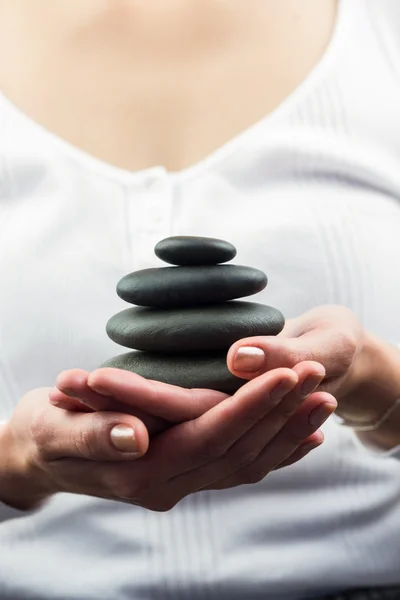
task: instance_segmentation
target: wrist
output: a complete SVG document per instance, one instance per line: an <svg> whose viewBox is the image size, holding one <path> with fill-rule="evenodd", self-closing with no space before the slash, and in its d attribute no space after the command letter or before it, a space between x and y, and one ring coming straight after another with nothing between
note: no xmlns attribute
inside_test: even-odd
<svg viewBox="0 0 400 600"><path fill-rule="evenodd" d="M371 426L380 422L391 409L400 397L400 353L396 348L380 340L366 331L362 348L354 362L351 368L351 374L340 399L337 414L348 422L353 422L360 426Z"/></svg>
<svg viewBox="0 0 400 600"><path fill-rule="evenodd" d="M9 425L5 424L0 424L0 501L18 510L34 510L40 507L52 494L47 486L42 482L43 477L39 469L30 464L21 457L21 449L17 448L11 431Z"/></svg>

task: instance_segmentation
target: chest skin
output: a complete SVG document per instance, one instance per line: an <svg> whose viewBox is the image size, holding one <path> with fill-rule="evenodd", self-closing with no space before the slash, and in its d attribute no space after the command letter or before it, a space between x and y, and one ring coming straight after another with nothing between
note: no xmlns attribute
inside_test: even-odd
<svg viewBox="0 0 400 600"><path fill-rule="evenodd" d="M254 0L250 3L234 0L227 2L170 0L166 2L121 1L100 3L96 0L85 0L78 4L63 0L53 3L43 0L33 3L28 0L0 0L0 64L0 88L19 108L45 127L74 145L104 161L129 170L140 170L160 164L173 171L184 169L202 159L273 110L299 85L318 62L331 38L336 16L336 0L303 0L300 9L297 0Z"/></svg>

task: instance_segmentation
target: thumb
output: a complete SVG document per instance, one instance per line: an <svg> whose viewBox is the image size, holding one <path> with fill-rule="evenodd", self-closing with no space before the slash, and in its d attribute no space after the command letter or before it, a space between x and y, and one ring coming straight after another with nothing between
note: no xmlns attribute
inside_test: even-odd
<svg viewBox="0 0 400 600"><path fill-rule="evenodd" d="M354 353L351 341L346 339L331 328L324 328L320 327L309 331L299 337L269 336L261 336L243 339L235 343L228 352L227 361L228 368L233 374L246 379L252 379L272 369L284 367L292 368L297 364L304 361L316 361L325 367L327 377L339 376L347 369L353 358Z"/></svg>
<svg viewBox="0 0 400 600"><path fill-rule="evenodd" d="M78 458L96 461L110 461L133 460L142 456L147 452L149 444L149 437L145 425L136 417L129 415L110 412L99 412L87 413L64 411L50 405L46 415L42 416L41 423L34 427L35 442L44 460L54 460L62 458Z"/></svg>

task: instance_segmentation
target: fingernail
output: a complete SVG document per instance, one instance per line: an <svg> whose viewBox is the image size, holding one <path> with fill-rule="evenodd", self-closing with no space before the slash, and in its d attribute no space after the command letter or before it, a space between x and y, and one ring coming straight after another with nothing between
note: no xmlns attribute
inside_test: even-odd
<svg viewBox="0 0 400 600"><path fill-rule="evenodd" d="M311 412L308 419L310 424L314 426L318 427L323 424L332 413L335 408L333 404L327 403L329 404L325 403L320 405Z"/></svg>
<svg viewBox="0 0 400 600"><path fill-rule="evenodd" d="M315 375L307 377L303 383L300 389L300 393L302 397L306 397L316 390L321 383L324 377L324 373L320 375Z"/></svg>
<svg viewBox="0 0 400 600"><path fill-rule="evenodd" d="M135 433L134 429L132 427L124 425L118 425L114 426L110 433L111 442L117 449L123 452L130 453L137 453L137 447Z"/></svg>
<svg viewBox="0 0 400 600"><path fill-rule="evenodd" d="M287 394L293 390L295 383L290 381L284 381L279 384L272 390L270 394L270 398L275 402L277 402L284 398Z"/></svg>
<svg viewBox="0 0 400 600"><path fill-rule="evenodd" d="M235 370L241 372L255 372L259 371L262 367L265 360L265 356L264 352L260 348L248 346L241 346L237 351L234 360L233 365Z"/></svg>

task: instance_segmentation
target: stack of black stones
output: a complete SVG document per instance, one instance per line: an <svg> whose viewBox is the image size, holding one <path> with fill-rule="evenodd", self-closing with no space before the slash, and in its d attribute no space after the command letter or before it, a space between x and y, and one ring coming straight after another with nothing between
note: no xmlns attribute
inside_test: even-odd
<svg viewBox="0 0 400 600"><path fill-rule="evenodd" d="M102 366L119 368L134 372L146 378L189 388L205 388L234 393L246 381L231 374L226 365L227 351L233 343L246 337L262 335L277 335L284 327L284 318L277 309L257 303L236 300L259 292L267 286L267 276L261 271L251 267L223 264L236 257L236 247L225 241L209 238L183 236L166 238L155 246L156 257L173 266L136 271L122 278L117 285L117 293L122 299L135 306L122 311L111 318L106 327L108 336L118 344L136 350L117 356Z"/></svg>

